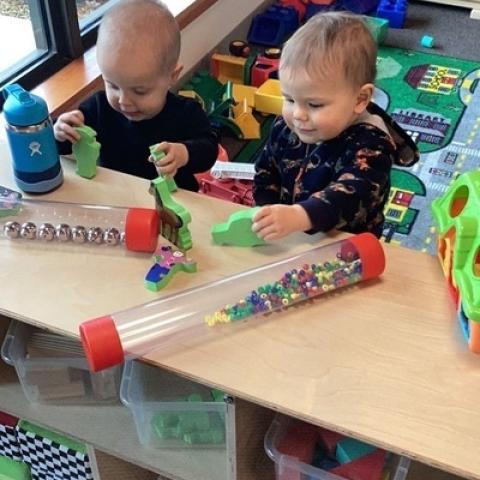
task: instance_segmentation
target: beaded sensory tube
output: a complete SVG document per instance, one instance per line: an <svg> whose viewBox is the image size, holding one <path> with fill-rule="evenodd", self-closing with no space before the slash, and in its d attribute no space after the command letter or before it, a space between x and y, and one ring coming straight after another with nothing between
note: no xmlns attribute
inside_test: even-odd
<svg viewBox="0 0 480 480"><path fill-rule="evenodd" d="M185 338L189 341L203 339L215 331L214 325L248 319L255 316L286 308L302 301L344 286L379 276L384 271L385 261L383 249L377 238L371 234L364 233L312 249L279 261L255 268L161 298L123 311L86 321L80 325L80 332L86 356L93 371L99 371L122 362L126 359L141 356L161 346L173 343L178 346Z"/></svg>
<svg viewBox="0 0 480 480"><path fill-rule="evenodd" d="M98 205L93 205L25 199L15 192L11 192L0 196L0 238L19 243L44 242L54 247L67 243L91 245L123 246L129 250L151 252L155 251L158 235L158 214L155 210Z"/></svg>
<svg viewBox="0 0 480 480"><path fill-rule="evenodd" d="M226 305L212 314L205 316L205 321L210 327L220 323L227 323L244 319L253 315L270 312L284 308L301 301L344 286L356 283L362 280L362 263L359 257L352 253L351 258L345 257L339 252L335 259L321 263L305 264L298 268L294 268L284 273L281 278L272 283L267 283L252 291L233 305Z"/></svg>

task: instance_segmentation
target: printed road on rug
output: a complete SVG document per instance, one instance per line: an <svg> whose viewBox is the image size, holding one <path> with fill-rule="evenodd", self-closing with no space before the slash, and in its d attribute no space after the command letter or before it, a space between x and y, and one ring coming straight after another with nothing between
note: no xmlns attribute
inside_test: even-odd
<svg viewBox="0 0 480 480"><path fill-rule="evenodd" d="M384 241L436 254L436 230L432 217L430 207L432 200L446 191L455 178L463 172L480 168L480 63L432 54L386 47L380 47L377 64L378 71L375 101L387 111L412 137L418 146L421 153L420 161L412 168L395 168L392 173L392 187L389 200L385 210Z"/></svg>

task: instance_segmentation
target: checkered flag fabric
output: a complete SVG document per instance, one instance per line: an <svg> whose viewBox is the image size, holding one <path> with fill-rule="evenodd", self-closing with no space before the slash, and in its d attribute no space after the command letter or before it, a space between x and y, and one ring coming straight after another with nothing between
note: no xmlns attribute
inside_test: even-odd
<svg viewBox="0 0 480 480"><path fill-rule="evenodd" d="M23 461L29 465L33 480L93 480L93 477L89 461L88 455L76 451L58 443L28 431L18 428L17 431L17 436Z"/></svg>
<svg viewBox="0 0 480 480"><path fill-rule="evenodd" d="M4 456L10 458L14 460L22 460L22 459L16 433L16 428L11 426L0 424L0 456Z"/></svg>

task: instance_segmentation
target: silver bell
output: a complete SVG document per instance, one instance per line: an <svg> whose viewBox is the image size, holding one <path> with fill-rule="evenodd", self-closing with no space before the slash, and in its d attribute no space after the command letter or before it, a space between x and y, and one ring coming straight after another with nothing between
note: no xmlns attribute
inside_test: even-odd
<svg viewBox="0 0 480 480"><path fill-rule="evenodd" d="M88 241L92 243L101 244L103 243L103 230L99 227L90 227L88 230L87 237Z"/></svg>
<svg viewBox="0 0 480 480"><path fill-rule="evenodd" d="M72 239L74 243L81 244L86 242L87 238L87 233L86 228L80 225L77 225L72 228Z"/></svg>
<svg viewBox="0 0 480 480"><path fill-rule="evenodd" d="M55 237L55 228L52 224L48 223L42 223L40 227L38 233L38 238L45 241L52 241Z"/></svg>
<svg viewBox="0 0 480 480"><path fill-rule="evenodd" d="M70 240L72 236L72 232L70 227L68 224L62 223L58 225L57 225L55 229L55 234L57 239L61 242L66 242Z"/></svg>
<svg viewBox="0 0 480 480"><path fill-rule="evenodd" d="M117 229L112 227L113 228L107 228L104 232L103 236L103 240L107 245L111 246L115 246L119 244L121 240L121 235L119 231Z"/></svg>
<svg viewBox="0 0 480 480"><path fill-rule="evenodd" d="M35 223L31 222L26 222L22 224L20 231L20 236L25 239L32 240L36 238L36 234L37 230Z"/></svg>
<svg viewBox="0 0 480 480"><path fill-rule="evenodd" d="M11 239L18 238L18 237L20 233L20 229L21 227L19 223L15 221L10 221L5 223L4 228L4 233L7 237Z"/></svg>

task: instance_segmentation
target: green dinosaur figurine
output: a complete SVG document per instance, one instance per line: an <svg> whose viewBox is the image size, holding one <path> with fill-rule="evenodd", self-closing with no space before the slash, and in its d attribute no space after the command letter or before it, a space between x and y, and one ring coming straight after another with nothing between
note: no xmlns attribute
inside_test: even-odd
<svg viewBox="0 0 480 480"><path fill-rule="evenodd" d="M191 221L191 215L185 207L174 200L170 192L177 190L177 187L173 179L167 180L164 176L159 176L151 182L150 193L155 196L156 208L159 213L161 221L161 235L171 242L179 248L184 251L192 248L192 237L188 225Z"/></svg>
<svg viewBox="0 0 480 480"><path fill-rule="evenodd" d="M161 151L155 151L155 149L157 145L156 144L149 147L150 153L153 158L154 158L154 162L155 164L162 159L165 155L165 153ZM166 179L169 192L174 192L178 190L178 188L175 182L175 181L172 177L160 175Z"/></svg>
<svg viewBox="0 0 480 480"><path fill-rule="evenodd" d="M95 177L97 169L97 163L99 156L101 146L99 142L96 141L96 137L97 133L91 127L84 125L79 127L75 127L75 129L80 135L80 140L73 145L72 150L77 163L76 173L81 177L89 179Z"/></svg>
<svg viewBox="0 0 480 480"><path fill-rule="evenodd" d="M227 222L220 224L215 224L212 228L211 232L214 243L218 245L224 245L224 244L237 246L252 247L266 244L266 242L255 233L252 230L252 219L253 217L259 209L257 206L256 208L246 209L235 212L231 214Z"/></svg>

